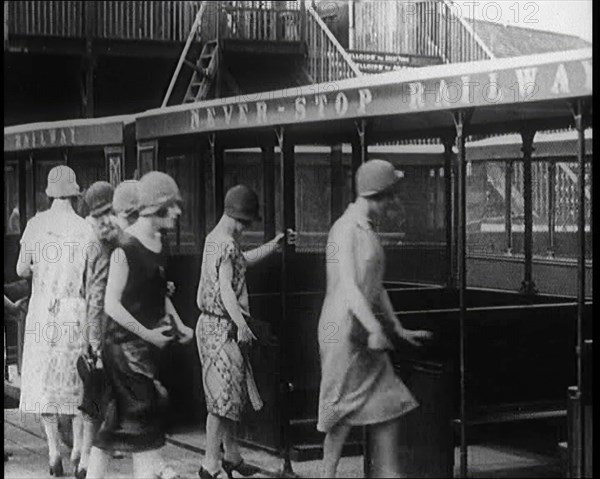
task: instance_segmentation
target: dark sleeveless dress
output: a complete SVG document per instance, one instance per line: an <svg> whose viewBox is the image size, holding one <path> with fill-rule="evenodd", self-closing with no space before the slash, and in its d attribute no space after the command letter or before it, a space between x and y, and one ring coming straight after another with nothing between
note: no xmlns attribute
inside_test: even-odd
<svg viewBox="0 0 600 479"><path fill-rule="evenodd" d="M156 380L160 350L109 318L102 348L102 358L108 384L108 390L105 405L104 419L93 445L101 449L129 452L140 452L159 448L166 444L163 423L165 400L164 390ZM121 239L120 247L124 252L128 263L129 273L121 301L126 310L145 327L151 329L158 327L165 314L166 280L165 274L166 262L166 246L158 254L146 248L137 238L125 233Z"/></svg>

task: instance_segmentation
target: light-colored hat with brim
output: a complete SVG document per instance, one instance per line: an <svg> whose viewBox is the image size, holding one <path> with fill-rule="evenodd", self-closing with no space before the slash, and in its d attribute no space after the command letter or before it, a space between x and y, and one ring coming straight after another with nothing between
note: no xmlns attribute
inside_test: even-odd
<svg viewBox="0 0 600 479"><path fill-rule="evenodd" d="M113 198L113 209L116 214L124 214L128 217L138 211L139 207L139 181L135 180L125 180L116 187Z"/></svg>
<svg viewBox="0 0 600 479"><path fill-rule="evenodd" d="M395 169L393 165L388 161L377 159L372 159L362 164L358 169L355 176L356 191L358 196L369 197L386 192L397 183L402 176L401 172Z"/></svg>
<svg viewBox="0 0 600 479"><path fill-rule="evenodd" d="M69 167L65 165L58 165L50 170L48 177L48 181L46 191L46 195L51 198L64 198L76 196L80 195L80 189L78 184L77 184L75 172Z"/></svg>
<svg viewBox="0 0 600 479"><path fill-rule="evenodd" d="M181 195L178 187L175 181L172 177L165 173L157 171L152 171L145 174L139 181L138 187L139 201L139 214L145 216L154 214L163 208L182 201Z"/></svg>

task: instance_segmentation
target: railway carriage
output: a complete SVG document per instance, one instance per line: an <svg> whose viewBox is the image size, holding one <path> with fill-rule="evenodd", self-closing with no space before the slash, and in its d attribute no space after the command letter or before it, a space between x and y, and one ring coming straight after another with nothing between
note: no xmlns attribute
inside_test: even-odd
<svg viewBox="0 0 600 479"><path fill-rule="evenodd" d="M188 162L190 202L197 202L199 214L191 229L197 231L196 251L201 252L202 237L221 215L223 194L231 184L244 181L259 192L264 201L263 222L244 238L247 246L272 236L277 229L294 228L300 233L296 247L286 246L282 257L262 265L250 274L251 309L266 330L274 330L279 342L257 349L258 377L268 407L250 419L243 434L247 441L281 452L288 471L291 458L318 456L320 437L313 432L319 379L317 320L324 292L324 262L335 261L335 245L326 244L326 231L352 197L352 172L374 151L370 144L435 137L443 148L430 166L416 165L428 179L412 190L404 182L404 211L380 224L388 262L386 282L393 303L408 326L433 329L437 339L422 353L406 348L396 353L396 365L410 380L423 406L417 422L439 432L422 436L413 431L406 445L409 473L452 474L454 432L461 446L461 475L467 474L467 431L484 424L555 419L562 421L566 415L566 388L578 380L582 359L574 347L590 334L591 303L585 302L585 215L578 216L577 301L560 294L536 294L533 272L533 209L532 156L536 131L577 127L576 157L581 171L586 159L583 133L591 114L591 51L582 51L433 67L284 90L149 110L136 118L136 138L149 152L143 163L148 169ZM511 292L468 287L466 190L469 178L465 142L468 135L484 135L519 132L523 178L523 255L513 260L510 274L523 280ZM197 277L198 264L181 248L180 276ZM310 158L305 145L332 148L324 161ZM407 209L411 201L429 206L411 221ZM261 161L240 155L239 148L261 148ZM437 374L443 376L450 400L430 381ZM352 145L349 158L339 154L340 144ZM445 426L440 429L426 419L428 412ZM484 270L494 263L486 258L476 268ZM428 196L444 200L430 203L415 198ZM510 261L505 258L496 269L499 275ZM541 379L550 368L554 372L552 380Z"/></svg>
<svg viewBox="0 0 600 479"><path fill-rule="evenodd" d="M255 369L266 408L250 416L241 433L245 441L280 453L287 473L293 460L319 456L321 438L315 430L319 377L317 320L325 289L325 261L336 261L336 245L327 243L328 228L353 198L353 171L370 156L390 159L406 175L397 188L398 208L379 224L387 260L386 286L405 326L432 330L436 339L420 352L406 346L394 353L394 363L423 406L406 418L407 434L402 450L408 475L452 476L455 445L460 445L460 476L466 476L470 432L481 425L552 420L565 423L568 387L577 384L580 398L591 390L585 370L584 338L591 338L591 301L585 299L592 286L586 271L586 214L585 163L591 159L584 133L591 119L591 49L571 52L431 67L284 90L161 108L134 116L135 141L128 142L127 121L119 141L96 143L82 178L99 179L112 170L108 145L120 145L125 154L125 178L158 168L174 176L184 197L183 215L170 238L169 276L178 283L174 301L185 323L193 327L197 317L195 302L204 238L222 214L224 192L235 183L246 183L258 192L263 204L262 221L243 237L244 246L254 245L289 227L299 231L296 246L286 245L282 254L248 272L251 309L266 339L254 351ZM577 279L571 292L550 283L536 292L536 278L547 275L535 263L534 168L538 131L575 127L577 135L568 145L573 159L577 207L573 211L577 250L568 266ZM200 366L194 347L183 351L169 353L162 376L171 394L174 423L203 419ZM27 184L26 164L36 167L35 153L12 153L5 128L5 152L19 168L19 188ZM492 194L490 201L472 200L502 190L498 178L504 176L504 230L491 231L498 223ZM468 136L518 132L520 143L499 144L495 139L465 144ZM573 437L586 444L590 437L588 420L578 422ZM21 227L26 219L30 197L18 190ZM512 173L521 168L522 202L516 201ZM554 225L549 226L548 241L560 255ZM513 251L520 232L514 221L522 223L522 251ZM347 448L363 448L364 440L357 434ZM54 147L49 161L61 161L60 150ZM383 146L408 141L434 144ZM67 161L78 152L74 145L69 145ZM368 474L370 449L365 448L365 469ZM47 142L49 137L39 136L27 144ZM509 285L500 281L503 273L514 279ZM548 225L557 216L546 212ZM493 167L498 160L511 167ZM473 194L468 208L467 187Z"/></svg>

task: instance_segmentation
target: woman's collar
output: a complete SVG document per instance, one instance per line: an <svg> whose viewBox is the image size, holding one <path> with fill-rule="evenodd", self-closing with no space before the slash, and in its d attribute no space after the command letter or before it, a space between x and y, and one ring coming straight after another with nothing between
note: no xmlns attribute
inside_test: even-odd
<svg viewBox="0 0 600 479"><path fill-rule="evenodd" d="M67 211L74 212L74 210L70 199L68 198L65 199L57 198L52 201L50 208L53 211Z"/></svg>
<svg viewBox="0 0 600 479"><path fill-rule="evenodd" d="M372 222L368 216L358 208L355 203L351 203L347 210L356 223L362 228L366 230L372 230L373 228Z"/></svg>

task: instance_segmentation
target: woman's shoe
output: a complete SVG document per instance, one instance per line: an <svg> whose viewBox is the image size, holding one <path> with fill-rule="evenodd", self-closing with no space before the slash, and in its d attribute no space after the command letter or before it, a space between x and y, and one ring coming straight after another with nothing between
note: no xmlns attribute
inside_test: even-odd
<svg viewBox="0 0 600 479"><path fill-rule="evenodd" d="M64 471L61 458L59 458L53 462L52 461L49 465L49 474L52 476L56 477L60 477L64 476Z"/></svg>
<svg viewBox="0 0 600 479"><path fill-rule="evenodd" d="M76 457L71 458L71 462L73 467L73 471L75 471L75 477L77 477L77 472L78 470L81 457L80 456L76 456Z"/></svg>
<svg viewBox="0 0 600 479"><path fill-rule="evenodd" d="M73 466L73 470L76 471L79 466L79 461L81 461L81 455L76 455L78 456L72 456L71 459L71 463Z"/></svg>
<svg viewBox="0 0 600 479"><path fill-rule="evenodd" d="M198 472L198 475L200 479L222 479L224 470L222 469L216 472L214 475L209 473L204 467L201 467ZM225 474L227 474L229 478L230 477L228 473Z"/></svg>
<svg viewBox="0 0 600 479"><path fill-rule="evenodd" d="M78 479L86 479L87 471L86 467L81 469L76 469L75 478Z"/></svg>
<svg viewBox="0 0 600 479"><path fill-rule="evenodd" d="M236 464L226 460L222 461L223 468L227 474L230 479L234 476L232 476L233 471L234 471L245 477L248 477L256 474L261 470L257 467L247 463L242 459Z"/></svg>

